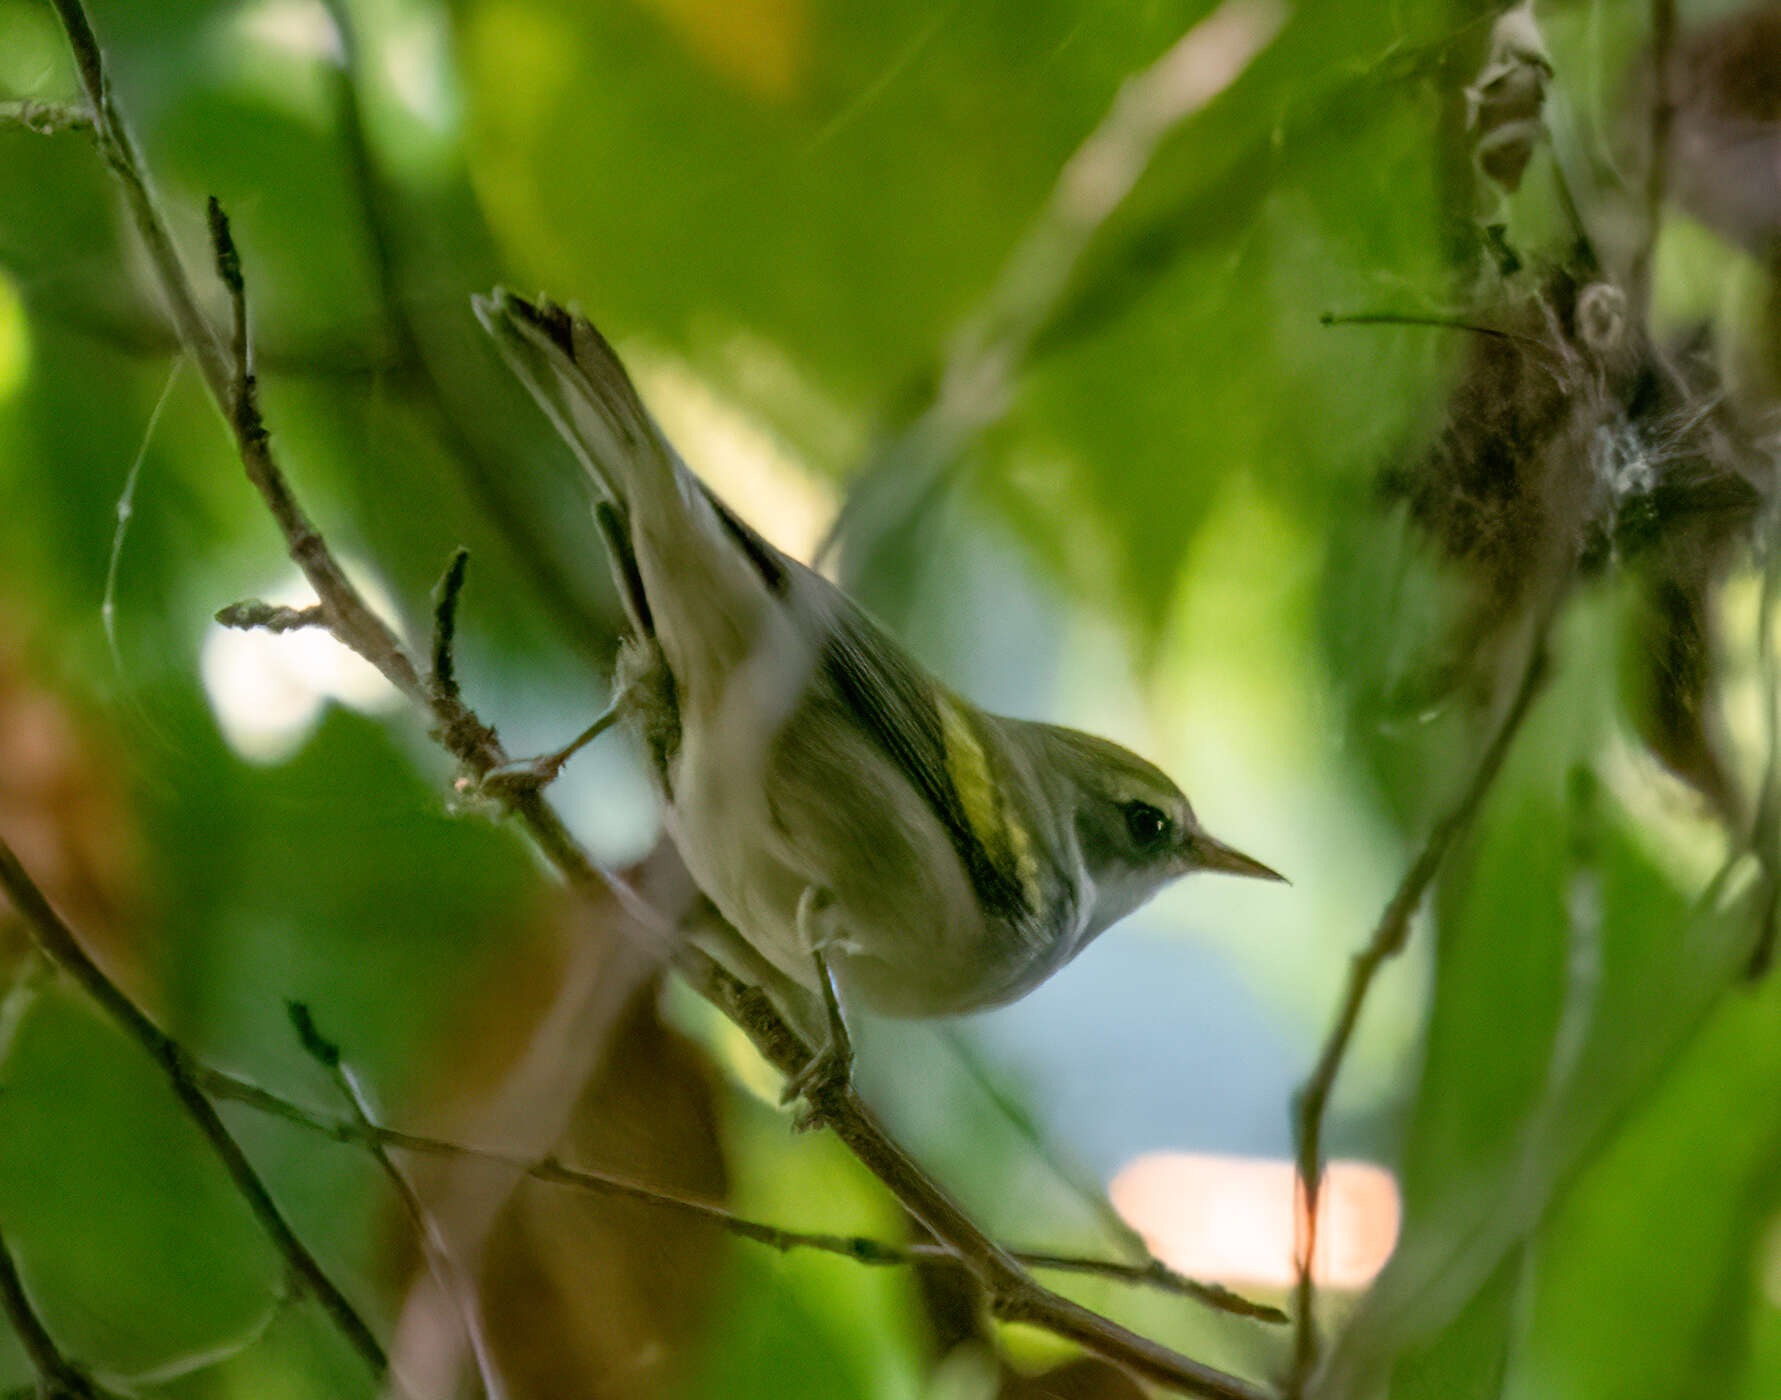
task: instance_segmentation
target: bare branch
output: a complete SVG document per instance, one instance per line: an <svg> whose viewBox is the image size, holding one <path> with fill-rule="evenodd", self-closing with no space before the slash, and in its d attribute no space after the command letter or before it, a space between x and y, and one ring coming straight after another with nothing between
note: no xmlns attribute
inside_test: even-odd
<svg viewBox="0 0 1781 1400"><path fill-rule="evenodd" d="M1367 945L1353 957L1346 992L1314 1070L1295 1098L1300 1234L1296 1263L1296 1327L1294 1369L1289 1395L1300 1395L1316 1364L1317 1348L1312 1270L1316 1254L1319 1210L1318 1196L1323 1170L1323 1130L1327 1105L1373 980L1383 965L1400 952L1408 939L1411 920L1452 846L1469 829L1537 695L1546 673L1548 628L1559 604L1556 600L1533 628L1527 657L1517 689L1458 799L1431 831L1388 902Z"/></svg>
<svg viewBox="0 0 1781 1400"><path fill-rule="evenodd" d="M0 1308L11 1325L38 1376L36 1395L43 1400L117 1400L114 1393L101 1387L82 1369L64 1355L37 1314L20 1278L14 1258L5 1239L0 1236Z"/></svg>
<svg viewBox="0 0 1781 1400"><path fill-rule="evenodd" d="M459 547L434 590L434 625L429 689L437 696L455 700L459 693L454 671L454 650L456 627L456 610L465 580L470 551Z"/></svg>
<svg viewBox="0 0 1781 1400"><path fill-rule="evenodd" d="M829 1128L867 1169L880 1179L918 1222L950 1249L983 1286L998 1317L1023 1322L1072 1341L1154 1383L1179 1392L1221 1400L1264 1400L1266 1392L1246 1381L1187 1358L1037 1284L1012 1254L989 1238L949 1195L883 1130L850 1082L825 1080L812 1085L806 1097L811 1117ZM796 1076L809 1062L813 1051L780 1017L762 990L744 984L697 948L686 947L676 962L685 977L745 1032L763 1057L785 1077Z"/></svg>
<svg viewBox="0 0 1781 1400"><path fill-rule="evenodd" d="M229 294L233 315L230 347L233 359L233 381L237 395L251 392L252 379L250 338L248 333L245 283L240 255L234 241L229 221L218 200L213 194L207 201L208 225L218 277Z"/></svg>
<svg viewBox="0 0 1781 1400"><path fill-rule="evenodd" d="M87 96L94 109L96 144L119 182L184 344L198 363L213 398L233 431L242 463L284 537L288 553L314 589L335 638L365 658L414 703L431 714L446 749L477 777L508 761L494 733L454 698L430 695L402 642L364 600L302 509L276 460L257 405L251 375L243 377L197 308L196 298L121 118L111 102L104 59L81 0L55 0ZM629 912L650 924L660 920L619 883L602 873L577 846L555 812L535 793L517 795L512 806L550 859L578 889L605 889L617 894ZM242 288L230 285L238 330L246 326Z"/></svg>
<svg viewBox="0 0 1781 1400"><path fill-rule="evenodd" d="M344 1062L338 1045L322 1037L306 1005L295 1001L287 1004L292 1024L304 1049L326 1069L350 1109L356 1139L364 1146L395 1191L417 1235L430 1273L443 1292L458 1308L487 1400L503 1400L507 1392L494 1363L475 1284L454 1258L439 1227L414 1188L391 1157L377 1130L368 1099L356 1076Z"/></svg>
<svg viewBox="0 0 1781 1400"><path fill-rule="evenodd" d="M161 1069L176 1099L223 1165L235 1187L299 1284L315 1298L367 1366L380 1375L388 1368L385 1352L360 1314L295 1233L266 1186L200 1086L197 1070L182 1045L159 1028L90 958L7 845L0 838L0 883L45 956L70 976Z"/></svg>
<svg viewBox="0 0 1781 1400"><path fill-rule="evenodd" d="M511 1169L539 1183L604 1198L626 1200L687 1215L783 1253L807 1250L844 1257L867 1266L901 1266L947 1259L958 1261L953 1251L939 1244L903 1245L864 1236L790 1229L739 1216L721 1207L607 1172L569 1166L551 1155L534 1160L513 1154L413 1133L368 1121L349 1121L316 1112L253 1083L207 1066L198 1069L202 1085L213 1098L230 1100L336 1141L447 1159L481 1161ZM1185 1277L1156 1261L1139 1264L1053 1252L1021 1250L1011 1252L1024 1266L1093 1275L1195 1299L1231 1313L1278 1325L1288 1319L1282 1310L1241 1296L1221 1286Z"/></svg>
<svg viewBox="0 0 1781 1400"><path fill-rule="evenodd" d="M157 210L130 135L113 104L103 55L81 0L52 0L69 42L79 80L90 109L97 149L118 180L130 213L145 246L182 344L195 355L220 404L226 399L227 369L220 344L201 312L165 221Z"/></svg>
<svg viewBox="0 0 1781 1400"><path fill-rule="evenodd" d="M328 621L320 605L311 605L299 608L271 604L252 599L225 606L214 615L214 621L225 627L241 630L263 630L279 633L313 627L327 627Z"/></svg>
<svg viewBox="0 0 1781 1400"><path fill-rule="evenodd" d="M84 106L77 104L20 99L0 102L0 124L16 124L42 135L51 135L64 131L92 129L94 124L91 112Z"/></svg>
<svg viewBox="0 0 1781 1400"><path fill-rule="evenodd" d="M1145 1283L1198 1300L1209 1307L1271 1323L1285 1323L1289 1318L1280 1309L1250 1300L1218 1284L1188 1278L1173 1271L1151 1254L1140 1233L1131 1227L1100 1188L1081 1179L1081 1173L1065 1162L1058 1150L996 1084L972 1048L954 1031L943 1035L971 1079L1045 1165L1097 1218L1104 1228L1118 1237L1128 1249L1142 1257L1136 1262L1087 1261L1094 1267L1083 1267L1079 1261L1031 1251L1015 1251L1016 1257L1027 1267L1099 1274L1136 1283Z"/></svg>

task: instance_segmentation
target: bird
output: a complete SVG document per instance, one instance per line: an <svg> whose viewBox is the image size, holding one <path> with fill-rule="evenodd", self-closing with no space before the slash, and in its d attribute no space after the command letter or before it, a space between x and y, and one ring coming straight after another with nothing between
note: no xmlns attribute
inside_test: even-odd
<svg viewBox="0 0 1781 1400"><path fill-rule="evenodd" d="M474 300L476 316L598 487L596 515L631 623L619 654L614 707L588 731L596 734L622 709L641 733L664 807L664 824L692 878L728 925L706 948L735 975L761 988L830 1059L848 1057L842 1002L892 1017L954 1016L1007 1004L1037 987L1109 927L1178 878L1199 871L1283 881L1276 871L1209 834L1180 789L1158 767L1118 744L1068 727L987 712L947 686L835 583L770 544L685 464L650 415L614 349L588 319L559 305L499 288Z"/></svg>

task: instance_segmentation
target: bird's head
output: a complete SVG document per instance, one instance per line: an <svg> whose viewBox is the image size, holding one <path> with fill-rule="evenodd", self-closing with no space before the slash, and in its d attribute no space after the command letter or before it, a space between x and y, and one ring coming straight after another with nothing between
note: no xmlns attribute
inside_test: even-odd
<svg viewBox="0 0 1781 1400"><path fill-rule="evenodd" d="M1116 743L1059 726L1033 725L1033 737L1039 748L1035 769L1043 775L1065 836L1073 835L1087 880L1090 905L1081 938L1085 942L1149 900L1159 890L1179 877L1198 871L1212 871L1283 882L1278 872L1210 835L1199 823L1185 795L1159 768Z"/></svg>

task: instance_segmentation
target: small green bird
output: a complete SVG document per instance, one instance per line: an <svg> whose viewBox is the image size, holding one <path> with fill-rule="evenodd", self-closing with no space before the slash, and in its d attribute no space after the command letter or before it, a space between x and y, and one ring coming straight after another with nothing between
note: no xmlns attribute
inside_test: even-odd
<svg viewBox="0 0 1781 1400"><path fill-rule="evenodd" d="M620 677L654 753L669 831L694 879L743 940L710 950L740 976L767 987L806 1030L826 999L831 1033L840 1034L830 978L878 1013L917 1017L964 1013L1009 1002L1037 986L1107 928L1181 875L1204 870L1278 880L1276 872L1207 834L1180 790L1155 766L1114 743L1071 729L987 713L947 688L835 585L766 542L687 468L650 418L614 351L586 318L500 290L475 302L478 317L604 493L601 517L637 636L624 650Z"/></svg>

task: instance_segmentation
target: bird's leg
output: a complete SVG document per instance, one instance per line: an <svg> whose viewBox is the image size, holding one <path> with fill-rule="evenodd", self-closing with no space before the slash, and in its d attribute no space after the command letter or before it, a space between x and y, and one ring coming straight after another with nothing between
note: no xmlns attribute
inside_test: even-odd
<svg viewBox="0 0 1781 1400"><path fill-rule="evenodd" d="M609 729L624 716L630 698L628 690L621 690L602 713L583 731L566 745L554 751L528 759L515 759L489 770L475 786L483 794L498 793L505 790L536 789L547 785L556 779L564 765L579 751Z"/></svg>
<svg viewBox="0 0 1781 1400"><path fill-rule="evenodd" d="M795 1125L800 1131L820 1120L823 1101L850 1088L853 1051L833 973L824 948L834 941L832 937L819 937L813 926L821 893L815 885L806 887L800 897L797 912L798 933L811 954L826 1020L825 1043L814 1051L808 1063L787 1081L782 1102L803 1098L808 1106Z"/></svg>

